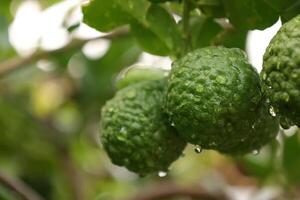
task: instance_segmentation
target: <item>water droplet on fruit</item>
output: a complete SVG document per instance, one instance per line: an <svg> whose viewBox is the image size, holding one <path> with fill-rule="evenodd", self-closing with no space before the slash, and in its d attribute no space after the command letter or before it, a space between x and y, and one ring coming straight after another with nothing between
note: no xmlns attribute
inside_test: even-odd
<svg viewBox="0 0 300 200"><path fill-rule="evenodd" d="M202 152L202 148L201 147L197 145L194 149L195 152L199 154Z"/></svg>
<svg viewBox="0 0 300 200"><path fill-rule="evenodd" d="M274 117L276 116L276 114L273 107L271 106L269 110L270 115Z"/></svg>
<svg viewBox="0 0 300 200"><path fill-rule="evenodd" d="M159 171L158 174L159 177L165 177L167 174L167 172L163 171Z"/></svg>
<svg viewBox="0 0 300 200"><path fill-rule="evenodd" d="M259 154L259 150L253 150L252 153L254 155L258 155Z"/></svg>

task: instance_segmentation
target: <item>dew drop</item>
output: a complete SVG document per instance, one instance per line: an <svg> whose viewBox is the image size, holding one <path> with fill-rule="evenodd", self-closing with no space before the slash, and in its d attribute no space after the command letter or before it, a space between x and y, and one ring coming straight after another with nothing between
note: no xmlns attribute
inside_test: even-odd
<svg viewBox="0 0 300 200"><path fill-rule="evenodd" d="M173 121L171 124L172 127L175 127L175 123Z"/></svg>
<svg viewBox="0 0 300 200"><path fill-rule="evenodd" d="M195 152L199 154L202 152L202 148L200 146L196 146L194 149Z"/></svg>
<svg viewBox="0 0 300 200"><path fill-rule="evenodd" d="M255 124L254 123L251 127L253 130L255 128Z"/></svg>
<svg viewBox="0 0 300 200"><path fill-rule="evenodd" d="M252 153L254 155L258 155L259 154L259 150L253 150Z"/></svg>
<svg viewBox="0 0 300 200"><path fill-rule="evenodd" d="M167 174L167 172L163 171L159 171L158 174L159 177L165 177Z"/></svg>
<svg viewBox="0 0 300 200"><path fill-rule="evenodd" d="M276 114L273 107L271 106L269 110L270 115L274 117L276 116Z"/></svg>

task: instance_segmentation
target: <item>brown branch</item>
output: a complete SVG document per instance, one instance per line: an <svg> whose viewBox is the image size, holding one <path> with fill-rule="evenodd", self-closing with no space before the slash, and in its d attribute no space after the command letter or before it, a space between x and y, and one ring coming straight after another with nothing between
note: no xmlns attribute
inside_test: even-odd
<svg viewBox="0 0 300 200"><path fill-rule="evenodd" d="M27 184L22 181L15 178L13 178L9 177L2 172L0 172L0 184L10 189L20 196L23 200L41 200L45 199L43 198L32 189Z"/></svg>
<svg viewBox="0 0 300 200"><path fill-rule="evenodd" d="M10 59L1 63L0 64L0 78L7 74L23 67L29 64L37 61L43 59L50 57L54 55L60 54L73 49L80 48L85 44L90 41L96 40L99 39L113 39L118 37L123 36L128 34L128 29L126 28L122 28L117 30L116 31L96 38L81 40L75 39L67 45L59 49L50 51L40 51L35 53L30 56L23 58L18 57Z"/></svg>
<svg viewBox="0 0 300 200"><path fill-rule="evenodd" d="M183 196L181 197L187 197L194 198L198 200L228 200L228 197L224 194L213 194L198 185L187 187L181 187L169 182L158 184L152 188L145 191L142 191L134 197L133 198L129 198L126 200L159 200L167 198Z"/></svg>

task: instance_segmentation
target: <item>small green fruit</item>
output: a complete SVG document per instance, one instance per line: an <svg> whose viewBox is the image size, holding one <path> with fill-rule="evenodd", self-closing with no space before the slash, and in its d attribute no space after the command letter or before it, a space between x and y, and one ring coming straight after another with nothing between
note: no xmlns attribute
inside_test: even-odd
<svg viewBox="0 0 300 200"><path fill-rule="evenodd" d="M178 132L186 141L199 146L204 149L214 149L224 153L233 154L244 154L260 148L276 136L278 128L278 123L269 113L262 94L260 80L257 72L248 62L245 53L238 49L230 49L223 47L207 47L190 53L173 63L169 78L166 103L166 109L171 121L175 126Z"/></svg>
<svg viewBox="0 0 300 200"><path fill-rule="evenodd" d="M168 75L168 71L167 70L159 69L160 68L146 67L137 65L133 65L133 66L127 68L121 72L117 78L116 85L116 87L118 90L126 87L129 85L137 83L143 81L153 80L157 80L162 79Z"/></svg>
<svg viewBox="0 0 300 200"><path fill-rule="evenodd" d="M114 98L106 103L102 110L101 119L101 141L112 162L117 165L124 166L128 169L141 175L145 175L151 173L161 171L167 171L170 164L180 156L186 144L182 139L177 136L175 130L171 127L167 125L162 107L164 101L165 87L166 84L164 79L141 82L131 85L117 92Z"/></svg>
<svg viewBox="0 0 300 200"><path fill-rule="evenodd" d="M261 77L265 86L264 88L268 95L276 113L280 119L281 124L285 129L292 125L300 126L300 53L300 15L283 25L279 31L271 41L264 55L263 69L261 73Z"/></svg>

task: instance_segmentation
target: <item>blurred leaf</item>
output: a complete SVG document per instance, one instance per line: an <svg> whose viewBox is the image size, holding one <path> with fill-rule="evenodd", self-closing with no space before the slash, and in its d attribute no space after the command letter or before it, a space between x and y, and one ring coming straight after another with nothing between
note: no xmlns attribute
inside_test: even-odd
<svg viewBox="0 0 300 200"><path fill-rule="evenodd" d="M8 20L10 21L12 18L10 11L10 5L12 1L10 0L2 0L0 6L0 16L4 17ZM1 23L0 25L1 29L2 29Z"/></svg>
<svg viewBox="0 0 300 200"><path fill-rule="evenodd" d="M241 158L237 159L237 161L241 167L243 172L248 175L250 176L254 176L260 179L260 180L264 180L265 179L274 173L276 169L276 166L274 166L274 160L277 159L276 156L276 151L278 147L278 143L275 139L272 143L266 146L262 149L261 150L258 155L255 155L249 154Z"/></svg>
<svg viewBox="0 0 300 200"><path fill-rule="evenodd" d="M274 10L267 4L264 1L260 0L223 0L225 8L226 14L230 21L235 27L237 29L243 29L247 30L252 29L259 29L261 30L266 28L272 25L277 21L279 16L278 15L275 10Z"/></svg>
<svg viewBox="0 0 300 200"><path fill-rule="evenodd" d="M299 157L300 151L300 143L299 134L297 133L293 135L293 136L285 138L284 143L283 155L283 159L282 164L287 177L291 183L295 183L299 184L300 182L300 161Z"/></svg>
<svg viewBox="0 0 300 200"><path fill-rule="evenodd" d="M77 99L83 108L82 112L88 115L87 117L91 117L95 114L98 118L99 112L99 107L109 98L113 95L114 91L114 80L119 71L125 67L129 66L136 62L141 52L134 40L132 36L127 36L118 38L111 41L111 45L109 49L105 55L99 59L95 60L91 60L81 54L77 54L74 56L80 64L85 66L86 72L80 83L80 90L77 96L80 99Z"/></svg>
<svg viewBox="0 0 300 200"><path fill-rule="evenodd" d="M15 195L9 190L6 189L8 188L2 187L0 184L0 199L3 200L22 200Z"/></svg>
<svg viewBox="0 0 300 200"><path fill-rule="evenodd" d="M8 26L9 24L7 18L3 16L0 13L0 61L8 58L14 55L15 53L15 52L11 45L9 41L8 32Z"/></svg>

